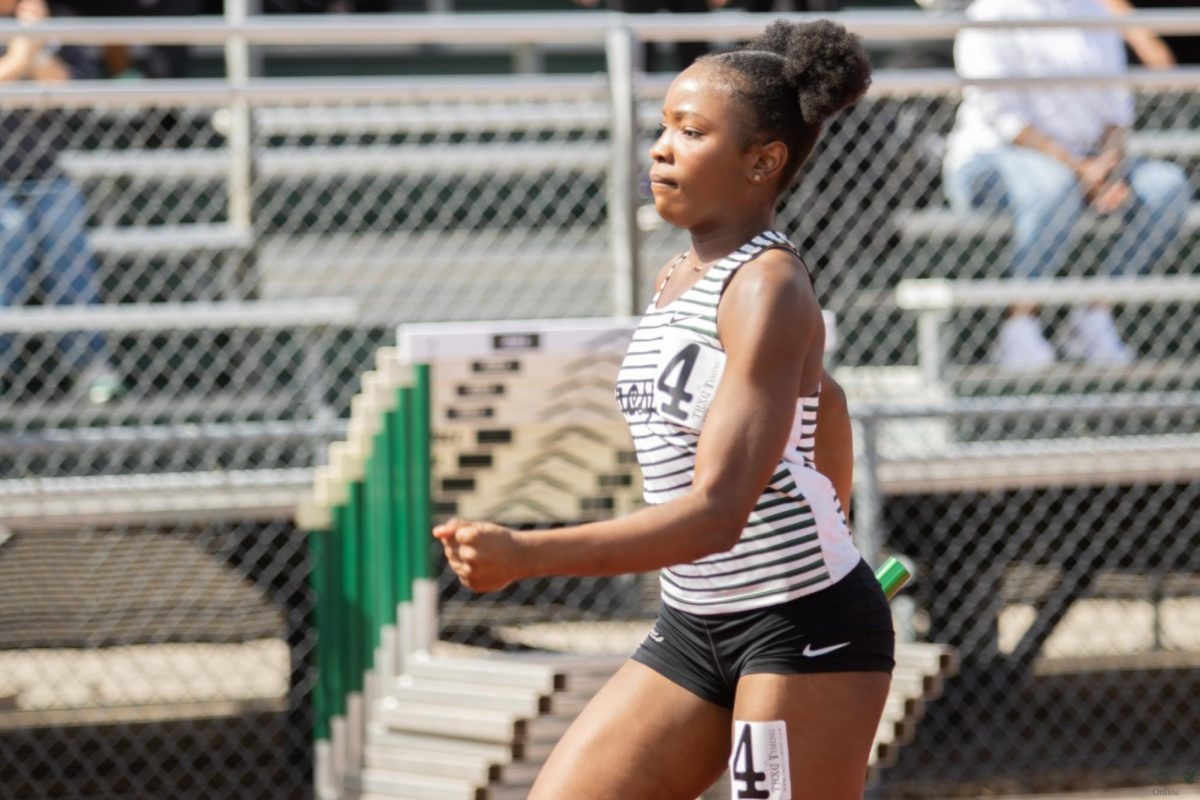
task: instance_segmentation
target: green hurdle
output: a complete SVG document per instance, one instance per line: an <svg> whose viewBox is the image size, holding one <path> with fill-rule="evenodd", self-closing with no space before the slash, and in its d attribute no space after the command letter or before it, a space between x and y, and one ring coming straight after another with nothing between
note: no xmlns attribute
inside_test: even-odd
<svg viewBox="0 0 1200 800"><path fill-rule="evenodd" d="M311 585L315 600L317 682L313 690L313 728L319 788L337 786L346 770L359 762L365 730L364 707L386 690L386 686L402 669L404 660L429 645L433 632L429 630L430 609L413 610L416 595L429 596L431 543L429 367L400 364L393 349L380 352L378 369L363 376L363 391L353 399L346 441L330 445L328 463L317 470L312 496L303 500L297 514L298 525L308 532Z"/></svg>

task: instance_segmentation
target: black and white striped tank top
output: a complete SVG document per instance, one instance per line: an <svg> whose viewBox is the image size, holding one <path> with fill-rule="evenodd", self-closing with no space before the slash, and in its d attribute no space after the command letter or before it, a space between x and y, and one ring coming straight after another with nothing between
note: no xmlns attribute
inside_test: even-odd
<svg viewBox="0 0 1200 800"><path fill-rule="evenodd" d="M660 571L662 600L673 607L695 614L729 613L770 606L824 589L848 574L860 559L831 482L814 468L813 451L817 419L818 396L798 398L788 444L778 466L752 512L737 544L731 550ZM645 500L656 505L686 494L692 483L700 432L724 370L725 356L717 331L717 308L724 288L736 270L770 248L794 248L784 235L768 230L712 266L702 279L676 300L659 309L657 292L634 335L619 374L615 394L629 426L643 477Z"/></svg>

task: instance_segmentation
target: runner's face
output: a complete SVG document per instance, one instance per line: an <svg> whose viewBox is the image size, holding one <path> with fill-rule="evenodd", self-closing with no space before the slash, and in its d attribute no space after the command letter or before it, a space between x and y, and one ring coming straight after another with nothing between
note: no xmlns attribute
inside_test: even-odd
<svg viewBox="0 0 1200 800"><path fill-rule="evenodd" d="M661 131L651 150L650 184L657 210L666 222L689 229L717 222L746 189L750 156L743 148L737 123L739 109L736 102L717 79L711 66L701 63L689 67L673 81L664 100Z"/></svg>

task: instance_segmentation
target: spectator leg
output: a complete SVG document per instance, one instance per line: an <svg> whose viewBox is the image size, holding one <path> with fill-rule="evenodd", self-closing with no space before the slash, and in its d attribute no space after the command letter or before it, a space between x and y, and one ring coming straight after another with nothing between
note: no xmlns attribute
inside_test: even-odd
<svg viewBox="0 0 1200 800"><path fill-rule="evenodd" d="M1013 260L1013 275L1029 278L1060 274L1075 236L1076 226L1083 210L1083 200L1074 175L1067 167L1042 154L1026 150L1014 154L1008 167L1007 181L1013 202L1014 247Z"/></svg>
<svg viewBox="0 0 1200 800"><path fill-rule="evenodd" d="M29 300L33 288L34 258L34 234L25 208L13 192L0 182L0 308L23 305ZM11 378L17 354L12 335L0 331L0 380L7 380Z"/></svg>
<svg viewBox="0 0 1200 800"><path fill-rule="evenodd" d="M60 178L45 182L35 201L35 233L48 267L45 286L47 302L63 305L76 304L98 304L100 300L96 262L86 239L87 208L83 195L70 180ZM85 367L102 364L109 360L103 336L93 333L65 334L59 342L68 366Z"/></svg>
<svg viewBox="0 0 1200 800"><path fill-rule="evenodd" d="M1059 274L1066 259L1083 206L1082 195L1070 170L1049 157L1025 148L1015 147L975 158L957 170L946 172L946 190L952 206L961 210L977 209L995 213L1006 211L1013 216L1013 251L1010 275L1024 279Z"/></svg>
<svg viewBox="0 0 1200 800"><path fill-rule="evenodd" d="M1192 190L1185 171L1176 164L1157 161L1138 161L1133 164L1127 176L1134 197L1106 262L1107 273L1111 275L1136 275L1148 273L1163 257L1182 225Z"/></svg>

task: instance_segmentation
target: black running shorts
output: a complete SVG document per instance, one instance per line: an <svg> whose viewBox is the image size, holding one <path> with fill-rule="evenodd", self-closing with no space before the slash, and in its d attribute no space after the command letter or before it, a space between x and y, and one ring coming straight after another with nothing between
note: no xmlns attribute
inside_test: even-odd
<svg viewBox="0 0 1200 800"><path fill-rule="evenodd" d="M845 578L827 589L771 607L753 611L713 615L697 615L679 611L663 603L657 622L631 657L709 702L733 709L737 680L743 675L759 673L788 674L859 671L890 672L894 669L894 631L888 603L870 567L862 560Z"/></svg>

